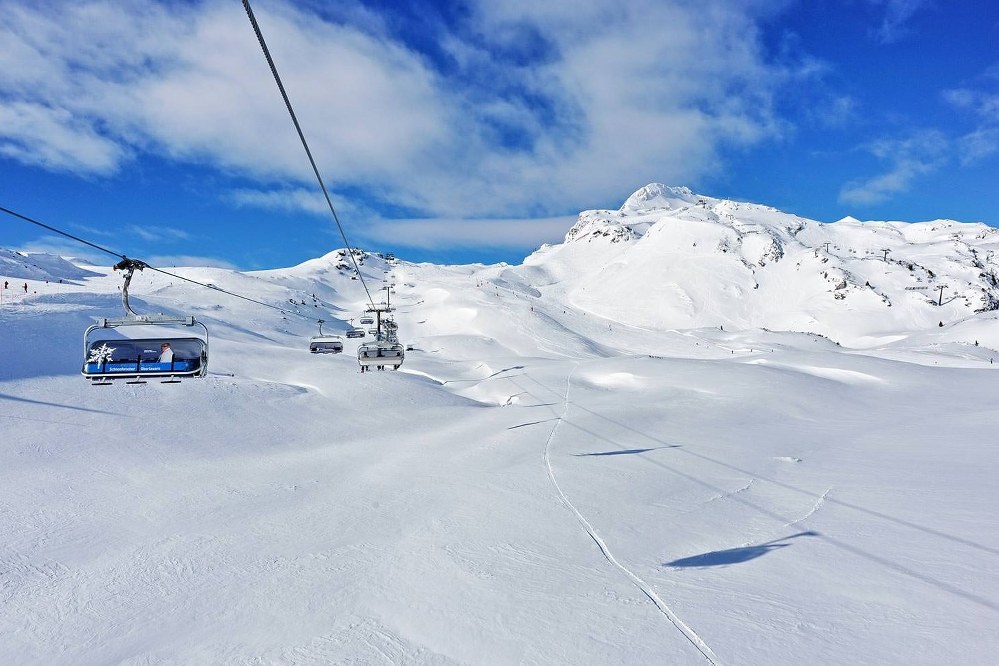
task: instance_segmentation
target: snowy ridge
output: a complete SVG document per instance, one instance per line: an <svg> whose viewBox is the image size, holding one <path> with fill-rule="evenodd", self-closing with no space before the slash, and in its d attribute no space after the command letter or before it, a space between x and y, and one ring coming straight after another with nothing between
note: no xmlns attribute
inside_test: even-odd
<svg viewBox="0 0 999 666"><path fill-rule="evenodd" d="M983 225L941 220L919 223L861 222L849 217L830 225L783 213L770 207L695 195L687 189L651 184L634 193L619 211L584 211L561 245L544 247L526 260L524 266L553 275L572 305L615 320L657 328L725 327L731 329L762 328L820 333L850 346L869 347L901 335L928 332L941 325L975 329L975 315L999 310L999 230Z"/></svg>
<svg viewBox="0 0 999 666"><path fill-rule="evenodd" d="M38 280L42 281L49 280L75 280L99 275L98 273L79 267L64 258L39 253L31 254L11 251L0 248L0 276L7 278Z"/></svg>

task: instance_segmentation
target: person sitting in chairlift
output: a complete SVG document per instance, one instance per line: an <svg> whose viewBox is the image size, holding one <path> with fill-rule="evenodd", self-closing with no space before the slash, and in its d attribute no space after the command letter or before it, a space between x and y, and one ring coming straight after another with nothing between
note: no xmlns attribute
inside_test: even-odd
<svg viewBox="0 0 999 666"><path fill-rule="evenodd" d="M159 358L159 362L164 363L172 363L174 354L169 342L165 342L161 344L161 353Z"/></svg>

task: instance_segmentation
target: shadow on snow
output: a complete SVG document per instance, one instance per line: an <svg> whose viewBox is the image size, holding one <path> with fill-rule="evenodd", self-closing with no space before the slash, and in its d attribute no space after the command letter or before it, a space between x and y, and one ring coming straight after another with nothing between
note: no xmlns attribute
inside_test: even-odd
<svg viewBox="0 0 999 666"><path fill-rule="evenodd" d="M635 454L639 454L662 449L681 448L681 445L667 445L664 446L645 448L620 450L586 453L573 454L573 456L578 457L609 456Z"/></svg>
<svg viewBox="0 0 999 666"><path fill-rule="evenodd" d="M818 536L819 532L811 531L805 531L790 536L756 545L709 552L664 563L664 566L668 566L680 568L687 567L709 567L743 563L757 558L777 549L787 547L791 543L780 543L791 539L804 536Z"/></svg>

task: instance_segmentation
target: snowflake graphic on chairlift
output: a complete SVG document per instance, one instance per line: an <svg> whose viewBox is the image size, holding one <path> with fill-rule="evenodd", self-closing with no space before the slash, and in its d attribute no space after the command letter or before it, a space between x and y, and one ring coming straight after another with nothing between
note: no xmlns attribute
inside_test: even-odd
<svg viewBox="0 0 999 666"><path fill-rule="evenodd" d="M91 350L90 356L87 362L90 363L103 363L111 361L113 353L117 348L111 348L106 344L102 344L101 346Z"/></svg>

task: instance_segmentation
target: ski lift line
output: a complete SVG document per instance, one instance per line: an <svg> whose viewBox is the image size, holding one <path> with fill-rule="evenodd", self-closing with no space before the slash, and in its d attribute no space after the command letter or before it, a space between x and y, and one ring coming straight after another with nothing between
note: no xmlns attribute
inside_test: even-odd
<svg viewBox="0 0 999 666"><path fill-rule="evenodd" d="M121 259L125 262L130 262L174 278L185 281L250 302L310 321L315 321L315 319L303 315L297 312L276 306L215 286L192 279L151 265L142 261L128 258L127 256L68 233L49 225L1 206L0 211L68 238Z"/></svg>
<svg viewBox="0 0 999 666"><path fill-rule="evenodd" d="M68 233L46 224L27 216L1 206L0 211L63 236L71 239L103 252L122 259L128 259L125 255L111 250Z"/></svg>
<svg viewBox="0 0 999 666"><path fill-rule="evenodd" d="M355 269L358 277L367 295L369 302L374 306L373 299L361 272L358 264L327 189L321 176L304 134L285 89L249 2L249 0L242 0L243 5L269 67L290 115L318 182Z"/></svg>
<svg viewBox="0 0 999 666"><path fill-rule="evenodd" d="M146 267L159 273L195 284L217 292L223 293L249 302L276 310L285 314L289 314L313 322L318 320L311 317L307 317L295 311L289 310L230 291L217 286L208 284L155 267L147 264Z"/></svg>

